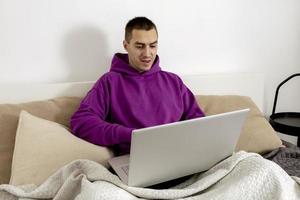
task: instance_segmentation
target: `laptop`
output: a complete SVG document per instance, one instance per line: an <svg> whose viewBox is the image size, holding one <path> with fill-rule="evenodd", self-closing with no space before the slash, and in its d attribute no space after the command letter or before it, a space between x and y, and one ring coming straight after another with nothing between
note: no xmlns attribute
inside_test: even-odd
<svg viewBox="0 0 300 200"><path fill-rule="evenodd" d="M130 154L112 158L109 163L121 180L129 186L146 187L207 170L222 160L230 156L234 152L236 144L239 138L241 130L249 109L245 109L235 111L172 123L134 130L132 134L132 138L130 150Z"/></svg>

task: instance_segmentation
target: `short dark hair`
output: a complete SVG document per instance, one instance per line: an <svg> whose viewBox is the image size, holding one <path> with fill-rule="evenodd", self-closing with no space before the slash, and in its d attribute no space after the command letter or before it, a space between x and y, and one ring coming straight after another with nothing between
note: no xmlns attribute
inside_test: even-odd
<svg viewBox="0 0 300 200"><path fill-rule="evenodd" d="M156 25L149 19L145 17L136 17L132 19L126 24L125 31L125 39L128 43L129 42L132 36L132 33L133 29L144 30L148 31L152 29L156 29L155 30L158 35Z"/></svg>

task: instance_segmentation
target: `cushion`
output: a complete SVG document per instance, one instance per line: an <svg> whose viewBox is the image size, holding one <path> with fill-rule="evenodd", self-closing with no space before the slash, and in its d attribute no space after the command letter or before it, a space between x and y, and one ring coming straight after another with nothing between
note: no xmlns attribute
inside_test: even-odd
<svg viewBox="0 0 300 200"><path fill-rule="evenodd" d="M245 122L239 139L236 147L236 151L243 150L250 152L263 153L268 152L272 150L277 148L282 147L282 142L274 130L270 125L253 101L248 97L244 96L228 95L200 95L196 97L198 103L204 111L206 115L210 115L242 109L246 108L250 108L250 112L247 117Z"/></svg>
<svg viewBox="0 0 300 200"><path fill-rule="evenodd" d="M80 102L82 98L76 97L60 97L55 99L40 101L23 103L21 104L1 104L0 107L0 184L8 183L11 173L11 166L14 146L15 140L16 131L18 124L19 115L21 110L25 110L37 116L53 121L57 122L66 126L69 126L69 121L72 114L78 107Z"/></svg>
<svg viewBox="0 0 300 200"><path fill-rule="evenodd" d="M94 145L79 138L70 133L66 127L57 123L34 116L23 110L20 115L16 136L15 142L10 183L14 185L31 184L39 185L47 179L51 175L60 168L72 161L78 159L87 159L95 161L104 165L104 166L108 166L107 160L113 156L112 152L108 148Z"/></svg>

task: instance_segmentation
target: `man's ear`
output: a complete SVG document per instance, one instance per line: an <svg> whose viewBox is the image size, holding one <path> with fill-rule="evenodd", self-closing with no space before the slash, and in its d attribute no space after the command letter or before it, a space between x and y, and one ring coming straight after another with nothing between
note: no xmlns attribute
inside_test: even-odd
<svg viewBox="0 0 300 200"><path fill-rule="evenodd" d="M126 51L127 51L128 45L129 45L127 41L125 40L123 40L123 46Z"/></svg>

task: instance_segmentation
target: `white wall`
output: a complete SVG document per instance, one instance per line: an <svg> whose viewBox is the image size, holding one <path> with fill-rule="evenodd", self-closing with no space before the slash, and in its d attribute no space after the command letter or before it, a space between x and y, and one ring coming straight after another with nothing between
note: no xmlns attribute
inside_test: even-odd
<svg viewBox="0 0 300 200"><path fill-rule="evenodd" d="M91 0L28 0L24 1L12 0L0 0L0 82L56 82L94 80L108 70L113 53L123 51L122 44L124 27L127 21L133 17L143 15L148 17L156 23L159 31L159 54L161 58L161 66L166 70L181 74L206 73L248 72L259 72L265 74L265 114L270 115L276 86L284 79L292 73L300 72L300 0L199 0L195 1L169 0L111 0L107 1ZM287 110L300 111L300 76L282 89L278 103L278 111Z"/></svg>

